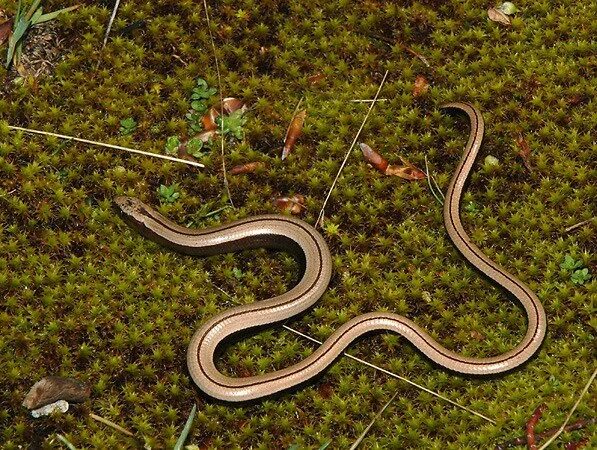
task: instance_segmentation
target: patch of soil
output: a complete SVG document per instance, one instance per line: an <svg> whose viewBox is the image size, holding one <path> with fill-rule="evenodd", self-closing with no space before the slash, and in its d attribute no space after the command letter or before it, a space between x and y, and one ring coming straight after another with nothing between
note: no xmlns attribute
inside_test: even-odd
<svg viewBox="0 0 597 450"><path fill-rule="evenodd" d="M29 32L25 38L21 60L21 67L18 68L18 75L30 75L36 78L50 74L55 65L62 59L62 51L64 47L64 39L61 34L56 23L51 22L47 22L33 27ZM10 73L16 72L15 68Z"/></svg>

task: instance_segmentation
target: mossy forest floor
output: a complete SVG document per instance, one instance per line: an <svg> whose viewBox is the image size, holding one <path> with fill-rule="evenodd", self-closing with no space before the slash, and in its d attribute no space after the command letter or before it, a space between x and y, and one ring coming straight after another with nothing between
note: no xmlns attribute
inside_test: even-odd
<svg viewBox="0 0 597 450"><path fill-rule="evenodd" d="M523 425L540 402L548 405L537 430L560 425L595 367L595 278L577 285L560 265L568 253L595 274L595 225L590 223L567 233L565 228L596 216L595 136L596 2L517 0L519 10L509 28L487 19L487 1L311 1L244 0L208 2L225 96L241 97L249 107L243 141L226 143L226 165L263 161L265 168L252 174L228 177L235 206L203 220L201 215L227 205L218 149L203 157L204 169L8 131L5 124L24 126L163 153L167 137L188 133L189 98L198 76L218 87L215 66L202 1L122 1L107 47L100 49L113 3L85 1L83 7L58 19L56 31L62 36L61 59L47 75L15 84L5 69L0 108L0 330L0 438L2 448L61 448L58 432L79 448L172 448L195 402L199 410L187 443L203 448L316 448L331 440L329 448L348 448L392 394L400 393L368 433L361 448L434 449L488 448L523 434ZM193 386L186 369L185 352L191 335L206 319L236 303L254 302L286 291L299 277L297 264L288 255L263 250L201 259L177 255L139 236L118 217L112 203L116 195L139 197L179 223L202 227L275 210L271 197L299 193L306 197L306 221L312 223L369 106L350 100L372 98L386 69L389 77L360 138L396 163L400 155L421 168L426 155L440 186L445 190L467 139L466 119L441 113L438 106L447 101L470 100L483 111L488 131L463 202L463 221L472 238L489 256L531 286L545 306L550 326L542 349L528 364L509 374L488 378L469 378L437 368L399 336L374 335L350 348L351 353L440 393L497 421L495 425L353 360L341 358L322 377L291 393L241 406L213 402ZM522 309L472 270L451 244L443 228L441 209L424 183L383 176L367 164L356 147L328 203L323 233L334 256L334 274L329 290L311 311L286 323L321 341L351 317L370 311L391 310L413 319L449 348L470 356L496 355L513 347L523 337L527 323ZM240 376L268 372L300 360L315 348L307 341L276 326L228 347L219 362L222 372ZM34 420L20 404L33 383L48 374L81 378L92 387L91 400L60 415ZM308 111L303 134L288 159L280 160L282 141L299 98ZM596 398L593 386L572 419L595 417ZM597 433L595 427L563 435L554 448L584 436L597 448ZM530 146L532 172L523 166L515 141L521 134ZM161 203L157 190L176 183L181 196L173 203ZM133 431L134 439L89 418L91 412ZM426 76L431 90L414 99L412 90L416 75ZM131 117L138 123L132 135L120 134L120 120ZM53 0L44 3L47 12L76 3ZM137 20L141 26L123 36L120 31ZM431 67L404 49L405 45L424 56ZM496 167L482 163L488 154L500 160ZM16 2L0 1L0 7L11 13ZM308 79L322 73L318 84Z"/></svg>

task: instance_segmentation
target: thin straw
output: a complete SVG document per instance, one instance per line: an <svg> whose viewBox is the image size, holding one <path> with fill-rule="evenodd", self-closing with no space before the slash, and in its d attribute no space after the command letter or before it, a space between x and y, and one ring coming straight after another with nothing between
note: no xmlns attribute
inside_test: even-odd
<svg viewBox="0 0 597 450"><path fill-rule="evenodd" d="M205 167L203 164L196 162L159 154L133 149L117 145L99 142L60 134L14 126L8 125L8 129L22 131L27 133L50 136L68 140L71 140L112 149L121 150L146 156L158 158L175 162L178 162L193 166L202 168Z"/></svg>

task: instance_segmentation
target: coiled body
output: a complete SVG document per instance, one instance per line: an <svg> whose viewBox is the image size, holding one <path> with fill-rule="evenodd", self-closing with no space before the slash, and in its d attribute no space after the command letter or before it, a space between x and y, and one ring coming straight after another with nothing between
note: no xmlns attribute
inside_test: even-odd
<svg viewBox="0 0 597 450"><path fill-rule="evenodd" d="M214 359L217 347L228 337L241 331L282 321L302 312L311 306L322 296L330 280L332 269L331 255L323 238L314 228L302 221L286 216L266 215L249 218L218 227L194 230L176 225L136 199L120 197L116 200L128 222L147 237L182 253L194 255L210 255L260 247L283 249L295 253L305 266L303 276L297 285L284 294L252 304L235 307L218 314L206 322L192 337L187 354L187 365L194 382L206 393L213 397L227 401L243 401L260 398L295 386L317 375L330 365L351 342L368 332L382 330L395 332L405 337L426 356L438 364L454 371L466 374L483 375L508 371L529 359L540 346L546 331L546 319L542 305L533 292L523 283L490 260L470 240L462 226L459 214L459 206L464 186L480 147L484 130L483 120L479 111L471 105L464 103L450 103L443 107L462 110L470 117L471 133L463 155L449 186L444 207L444 220L448 235L467 261L519 300L526 312L528 320L527 333L517 347L504 354L488 358L476 358L464 357L443 347L412 321L397 314L371 312L354 318L340 327L311 355L293 366L267 374L242 378L231 378L220 373L215 366Z"/></svg>

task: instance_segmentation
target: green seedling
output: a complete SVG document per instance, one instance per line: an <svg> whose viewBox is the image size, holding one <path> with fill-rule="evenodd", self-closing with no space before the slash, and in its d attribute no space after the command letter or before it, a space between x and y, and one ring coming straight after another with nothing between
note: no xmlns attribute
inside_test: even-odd
<svg viewBox="0 0 597 450"><path fill-rule="evenodd" d="M585 267L582 260L576 260L569 254L565 256L564 261L560 264L560 268L569 272L570 272L570 278L573 283L582 285L591 279L592 275L589 273L589 269Z"/></svg>
<svg viewBox="0 0 597 450"><path fill-rule="evenodd" d="M53 20L59 15L66 12L71 11L81 6L77 5L52 12L44 14L41 5L41 0L34 0L27 12L24 7L22 0L18 1L12 32L8 42L8 50L5 65L8 69L13 63L16 67L20 62L22 52L24 39L29 30L34 26L45 22Z"/></svg>
<svg viewBox="0 0 597 450"><path fill-rule="evenodd" d="M219 130L221 130L224 136L231 136L241 141L244 137L244 131L243 127L246 123L246 116L245 118L242 110L237 110L227 116L217 116L216 121Z"/></svg>
<svg viewBox="0 0 597 450"><path fill-rule="evenodd" d="M163 203L174 203L179 199L180 195L178 191L178 185L174 184L170 186L160 185L157 192L160 199Z"/></svg>
<svg viewBox="0 0 597 450"><path fill-rule="evenodd" d="M588 268L583 268L585 269L580 269L573 272L571 276L571 280L574 284L578 284L582 285L583 284L591 279L591 275Z"/></svg>
<svg viewBox="0 0 597 450"><path fill-rule="evenodd" d="M474 202L470 201L465 205L463 209L467 212L472 214L476 214L479 213L479 210L477 206Z"/></svg>
<svg viewBox="0 0 597 450"><path fill-rule="evenodd" d="M119 130L122 135L129 135L133 134L137 126L137 122L131 117L127 118L120 121L120 128Z"/></svg>
<svg viewBox="0 0 597 450"><path fill-rule="evenodd" d="M197 138L191 138L186 145L187 153L188 153L196 158L200 158L205 155L208 148L203 141Z"/></svg>
<svg viewBox="0 0 597 450"><path fill-rule="evenodd" d="M560 264L560 268L570 271L583 267L583 263L582 260L575 260L570 254L566 255L564 261Z"/></svg>
<svg viewBox="0 0 597 450"><path fill-rule="evenodd" d="M170 136L167 140L165 146L165 152L170 155L176 155L181 144L180 138L177 136Z"/></svg>

